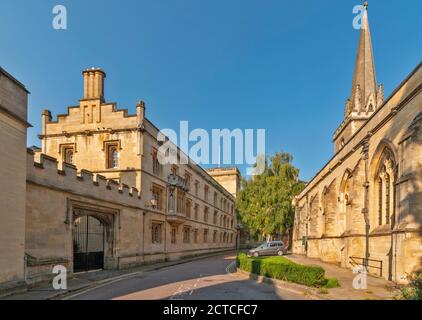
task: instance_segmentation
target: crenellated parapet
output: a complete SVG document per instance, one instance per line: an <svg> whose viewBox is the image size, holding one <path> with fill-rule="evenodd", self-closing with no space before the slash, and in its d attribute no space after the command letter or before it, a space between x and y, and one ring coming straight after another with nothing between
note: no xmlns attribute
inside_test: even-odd
<svg viewBox="0 0 422 320"><path fill-rule="evenodd" d="M61 191L83 196L89 196L102 201L122 204L137 207L142 206L140 201L141 196L138 189L124 184L120 184L113 180L108 180L103 176L99 174L95 174L87 170L82 169L79 173L77 167L71 164L64 162L59 162L57 159L41 153L35 153L31 150L27 148L27 182L46 187L57 191Z"/></svg>
<svg viewBox="0 0 422 320"><path fill-rule="evenodd" d="M43 110L42 117L43 122L41 138L52 136L63 136L82 135L109 132L109 133L136 128L138 123L142 122L143 119L138 119L143 113L129 114L128 109L118 109L116 103L102 103L97 106L88 105L83 102L81 106L74 106L68 107L68 112L65 114L61 114L54 120L49 110Z"/></svg>

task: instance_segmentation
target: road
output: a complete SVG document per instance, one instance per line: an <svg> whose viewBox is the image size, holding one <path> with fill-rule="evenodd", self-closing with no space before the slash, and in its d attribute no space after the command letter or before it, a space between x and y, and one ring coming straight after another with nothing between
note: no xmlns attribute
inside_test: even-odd
<svg viewBox="0 0 422 320"><path fill-rule="evenodd" d="M221 255L181 264L142 274L92 289L67 297L67 299L78 300L154 300L158 299L171 300L284 300L303 300L307 299L305 295L285 288L275 288L267 284L257 283L246 276L233 273L235 265L235 255Z"/></svg>

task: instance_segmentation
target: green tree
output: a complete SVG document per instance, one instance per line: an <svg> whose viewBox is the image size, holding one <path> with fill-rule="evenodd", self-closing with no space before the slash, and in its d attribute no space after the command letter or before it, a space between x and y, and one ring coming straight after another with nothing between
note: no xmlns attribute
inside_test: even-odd
<svg viewBox="0 0 422 320"><path fill-rule="evenodd" d="M304 189L304 183L299 180L299 170L292 165L293 158L290 154L281 152L271 157L266 156L266 169L261 175L257 175L248 180L242 179L242 188L238 196L236 203L237 210L241 221L250 232L256 236L261 235L266 238L279 234L291 233L294 221L294 209L292 205L292 199Z"/></svg>

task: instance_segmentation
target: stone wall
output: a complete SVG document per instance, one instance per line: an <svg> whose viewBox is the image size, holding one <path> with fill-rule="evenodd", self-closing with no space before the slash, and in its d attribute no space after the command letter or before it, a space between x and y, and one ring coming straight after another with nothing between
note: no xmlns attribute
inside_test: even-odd
<svg viewBox="0 0 422 320"><path fill-rule="evenodd" d="M73 232L75 216L79 211L100 218L107 229L105 256L105 269L134 267L142 264L175 259L234 248L235 242L212 241L212 230L220 229L205 223L188 219L183 223L200 232L195 242L192 234L189 242L183 242L181 232L179 232L175 244L171 240L171 224L165 214L142 206L141 195L136 188L128 188L102 176L85 170L78 171L76 167L66 163L62 163L51 157L43 154L35 154L28 149L27 154L27 163L28 169L26 199L26 242L25 249L29 262L28 280L35 282L52 276L52 268L58 264L66 266L71 273L73 269ZM152 243L151 225L158 222L163 224L161 243ZM203 241L202 232L205 227L210 229L208 241Z"/></svg>
<svg viewBox="0 0 422 320"><path fill-rule="evenodd" d="M400 282L405 282L406 273L413 271L421 267L422 247L422 196L422 146L421 142L422 114L422 65L419 65L382 105L353 136L347 144L339 150L323 169L316 175L297 199L297 208L295 221L294 252L316 257L352 268L351 257L364 258L366 251L366 215L368 220L369 230L369 249L370 259L377 260L373 263L383 265L383 277ZM391 199L389 204L383 203L380 209L379 192L377 188L378 174L382 170L390 170L390 191L382 190L383 197L388 191ZM380 226L380 216L386 209L385 205L391 207L388 219L384 217ZM303 237L308 238L308 243L303 242ZM319 225L322 220L324 226Z"/></svg>
<svg viewBox="0 0 422 320"><path fill-rule="evenodd" d="M24 278L24 253L25 231L25 201L26 179L26 167L25 156L26 152L27 106L27 97L28 93L24 86L7 73L7 72L0 68L0 144L2 151L0 154L0 216L1 220L0 227L0 285L12 285L23 282Z"/></svg>

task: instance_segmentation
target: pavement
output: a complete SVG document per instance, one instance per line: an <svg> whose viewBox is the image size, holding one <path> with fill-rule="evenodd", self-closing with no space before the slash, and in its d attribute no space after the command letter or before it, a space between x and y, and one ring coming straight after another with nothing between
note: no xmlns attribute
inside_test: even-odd
<svg viewBox="0 0 422 320"><path fill-rule="evenodd" d="M366 289L355 290L353 286L353 281L357 275L348 269L342 268L335 264L322 262L322 260L310 258L304 256L291 254L286 257L294 262L301 264L319 266L324 269L327 278L335 278L340 281L341 287L329 289L321 295L322 290L314 290L319 297L328 300L391 300L398 296L400 293L399 289L393 283L381 278L370 275L367 276L367 284Z"/></svg>
<svg viewBox="0 0 422 320"><path fill-rule="evenodd" d="M340 288L324 290L308 287L286 282L258 277L236 270L235 259L235 252L172 262L168 262L145 266L129 270L101 271L78 274L68 280L68 290L57 291L52 288L51 283L44 283L33 288L27 292L5 297L4 300L50 300L54 299L75 300L151 300L159 299L168 300L336 300L377 300L392 299L399 293L391 283L380 278L368 277L366 290L355 290L352 285L355 275L349 270L341 268L335 265L297 255L288 255L287 258L301 264L322 266L326 271L326 276L330 278L337 278L341 284Z"/></svg>
<svg viewBox="0 0 422 320"><path fill-rule="evenodd" d="M191 300L302 300L309 299L300 292L276 288L251 280L249 276L236 273L235 254L226 254L168 267L149 273L145 273L119 281L72 295L66 296L65 300Z"/></svg>
<svg viewBox="0 0 422 320"><path fill-rule="evenodd" d="M120 270L104 270L80 273L75 274L67 280L67 290L55 290L52 286L52 282L43 282L30 287L28 291L4 296L0 296L0 300L49 300L60 299L60 298L73 293L105 285L103 284L111 283L142 274L151 272L163 268L186 263L207 257L211 257L221 255L221 252L208 255L181 260L164 262L141 266L136 268Z"/></svg>

